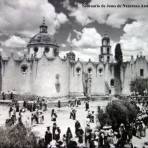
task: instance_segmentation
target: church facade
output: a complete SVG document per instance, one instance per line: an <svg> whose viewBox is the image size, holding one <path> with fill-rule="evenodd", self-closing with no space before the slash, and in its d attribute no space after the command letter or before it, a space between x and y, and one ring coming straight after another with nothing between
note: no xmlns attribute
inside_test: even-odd
<svg viewBox="0 0 148 148"><path fill-rule="evenodd" d="M100 48L100 54L98 57L98 61L94 62L90 60L88 62L84 62L75 59L75 53L71 51L63 58L59 57L59 47L55 40L48 33L48 28L44 21L40 28L40 32L31 38L27 46L28 51L22 56L15 56L14 52L10 57L3 57L1 54L1 91L6 93L14 91L18 94L31 94L40 96L53 97L66 97L73 96L80 97L87 96L114 95L118 93L127 95L130 94L130 85L131 81L138 77L144 78L148 78L148 63L145 57L141 56L134 60L133 58L128 62L123 63L121 70L121 91L116 93L118 87L114 73L114 66L115 64L111 50L110 39L107 35L102 38L102 45Z"/></svg>

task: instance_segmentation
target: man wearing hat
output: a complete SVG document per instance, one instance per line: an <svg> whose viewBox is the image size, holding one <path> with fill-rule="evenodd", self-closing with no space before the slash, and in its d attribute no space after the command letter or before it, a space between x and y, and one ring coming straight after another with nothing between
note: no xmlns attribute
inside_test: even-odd
<svg viewBox="0 0 148 148"><path fill-rule="evenodd" d="M90 124L88 122L87 125L85 129L85 143L86 145L90 144L91 139L91 135L92 129L90 128Z"/></svg>
<svg viewBox="0 0 148 148"><path fill-rule="evenodd" d="M47 131L45 133L45 143L46 147L49 145L52 140L52 133L50 131L50 127L47 127Z"/></svg>

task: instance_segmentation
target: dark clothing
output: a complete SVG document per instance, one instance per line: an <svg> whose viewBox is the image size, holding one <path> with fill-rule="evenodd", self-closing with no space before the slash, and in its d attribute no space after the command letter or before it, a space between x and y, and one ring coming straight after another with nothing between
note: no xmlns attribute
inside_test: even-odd
<svg viewBox="0 0 148 148"><path fill-rule="evenodd" d="M68 130L66 134L66 144L68 145L72 137L72 135L71 130Z"/></svg>
<svg viewBox="0 0 148 148"><path fill-rule="evenodd" d="M55 139L55 132L57 128L56 126L53 126L52 131L53 139Z"/></svg>
<svg viewBox="0 0 148 148"><path fill-rule="evenodd" d="M14 98L14 96L12 92L10 94L10 100L13 100Z"/></svg>
<svg viewBox="0 0 148 148"><path fill-rule="evenodd" d="M84 132L83 129L78 129L77 131L78 141L79 143L83 143L83 136Z"/></svg>
<svg viewBox="0 0 148 148"><path fill-rule="evenodd" d="M94 140L91 140L90 143L90 148L95 148Z"/></svg>
<svg viewBox="0 0 148 148"><path fill-rule="evenodd" d="M92 131L90 127L88 125L85 129L85 143L89 142L90 144L91 137L91 133Z"/></svg>
<svg viewBox="0 0 148 148"><path fill-rule="evenodd" d="M61 108L61 103L62 102L58 101L58 108Z"/></svg>
<svg viewBox="0 0 148 148"><path fill-rule="evenodd" d="M90 103L86 102L85 106L86 112L89 108L89 104Z"/></svg>
<svg viewBox="0 0 148 148"><path fill-rule="evenodd" d="M54 111L54 113L52 113L51 118L51 120L55 122L57 117L57 115Z"/></svg>
<svg viewBox="0 0 148 148"><path fill-rule="evenodd" d="M76 118L76 110L74 108L70 113L70 119L71 119L75 120Z"/></svg>
<svg viewBox="0 0 148 148"><path fill-rule="evenodd" d="M55 134L54 136L56 137L54 137L57 142L60 138L60 135L61 131L58 127L57 129L56 127Z"/></svg>
<svg viewBox="0 0 148 148"><path fill-rule="evenodd" d="M5 94L3 91L2 95L2 99L5 100L6 99Z"/></svg>
<svg viewBox="0 0 148 148"><path fill-rule="evenodd" d="M68 145L67 144L67 148L77 148L77 143L74 141L70 141Z"/></svg>
<svg viewBox="0 0 148 148"><path fill-rule="evenodd" d="M80 127L81 126L79 121L76 121L75 126L75 133L77 137L77 132Z"/></svg>
<svg viewBox="0 0 148 148"><path fill-rule="evenodd" d="M50 143L52 140L52 133L50 131L46 131L45 136L45 145L51 144Z"/></svg>

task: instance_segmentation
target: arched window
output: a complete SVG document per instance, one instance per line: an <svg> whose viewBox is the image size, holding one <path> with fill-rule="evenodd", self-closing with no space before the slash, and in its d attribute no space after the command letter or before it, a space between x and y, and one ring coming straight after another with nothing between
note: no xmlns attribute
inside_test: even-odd
<svg viewBox="0 0 148 148"><path fill-rule="evenodd" d="M114 79L111 79L110 82L110 86L114 86Z"/></svg>
<svg viewBox="0 0 148 148"><path fill-rule="evenodd" d="M50 50L49 47L45 47L45 51L47 54Z"/></svg>
<svg viewBox="0 0 148 148"><path fill-rule="evenodd" d="M34 50L35 53L38 52L38 47L35 47Z"/></svg>
<svg viewBox="0 0 148 148"><path fill-rule="evenodd" d="M99 70L99 74L102 74L103 70L103 68L99 68L98 72Z"/></svg>
<svg viewBox="0 0 148 148"><path fill-rule="evenodd" d="M90 68L92 67L88 68L88 73L91 73L92 72L92 68Z"/></svg>
<svg viewBox="0 0 148 148"><path fill-rule="evenodd" d="M29 67L25 64L21 66L21 71L22 73L26 73L28 68Z"/></svg>
<svg viewBox="0 0 148 148"><path fill-rule="evenodd" d="M81 68L79 67L77 67L76 70L77 73L79 74L81 70Z"/></svg>

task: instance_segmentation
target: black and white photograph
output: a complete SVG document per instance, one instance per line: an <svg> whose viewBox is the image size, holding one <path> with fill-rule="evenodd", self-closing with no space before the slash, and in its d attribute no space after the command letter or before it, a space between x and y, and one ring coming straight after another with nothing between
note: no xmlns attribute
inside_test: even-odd
<svg viewBox="0 0 148 148"><path fill-rule="evenodd" d="M148 148L148 0L0 0L0 148Z"/></svg>

